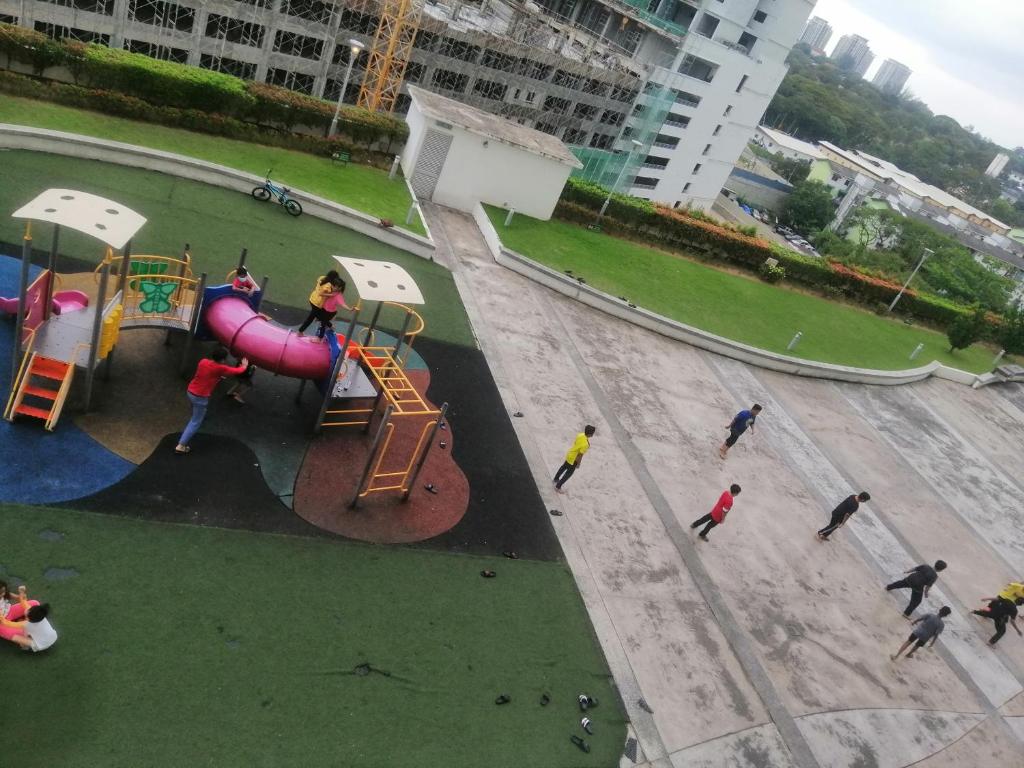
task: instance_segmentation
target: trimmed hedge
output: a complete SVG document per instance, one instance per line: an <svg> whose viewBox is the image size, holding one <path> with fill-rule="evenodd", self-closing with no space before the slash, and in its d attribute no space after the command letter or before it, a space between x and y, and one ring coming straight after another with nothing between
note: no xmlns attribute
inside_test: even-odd
<svg viewBox="0 0 1024 768"><path fill-rule="evenodd" d="M79 86L35 79L0 70L0 93L48 101L72 107L101 112L105 114L244 141L325 156L337 151L348 151L355 161L384 168L389 167L392 158L390 154L373 152L358 148L343 136L329 140L316 136L292 133L266 128L221 115L194 110L156 106L140 99L119 93L86 88Z"/></svg>
<svg viewBox="0 0 1024 768"><path fill-rule="evenodd" d="M843 296L870 307L888 306L902 286L830 260L813 258L719 224L706 214L672 209L621 194L613 194L601 224L602 229L610 234L644 242L663 249L695 252L702 257L722 260L739 265L758 275L767 257L777 258L787 279L818 290L832 297ZM596 214L609 194L606 189L592 182L570 178L554 213L559 218L587 225L594 224ZM971 315L971 309L941 298L907 289L900 301L899 311L946 328L960 318ZM997 338L1002 331L1003 320L989 313L986 328L986 338Z"/></svg>
<svg viewBox="0 0 1024 768"><path fill-rule="evenodd" d="M7 59L31 66L38 77L52 67L64 67L71 72L76 84L103 91L122 93L156 106L198 111L291 130L297 126L326 132L334 113L335 104L275 86L248 81L226 74L191 66L153 59L144 55L92 44L51 40L41 33L8 24L0 24L0 51ZM339 132L352 140L369 146L378 141L388 143L407 137L408 129L404 121L344 104L339 117Z"/></svg>

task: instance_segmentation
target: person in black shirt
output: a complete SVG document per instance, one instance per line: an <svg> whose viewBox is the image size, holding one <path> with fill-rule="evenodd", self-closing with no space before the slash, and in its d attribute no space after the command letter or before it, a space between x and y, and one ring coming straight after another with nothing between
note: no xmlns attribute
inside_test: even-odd
<svg viewBox="0 0 1024 768"><path fill-rule="evenodd" d="M938 573L946 568L947 564L939 559L933 566L923 564L905 572L907 576L886 586L887 591L907 588L911 589L911 599L903 614L908 619L921 602L937 579Z"/></svg>
<svg viewBox="0 0 1024 768"><path fill-rule="evenodd" d="M1011 624L1019 636L1024 636L1016 623L1018 613L1017 606L1024 605L1024 598L1018 598L1014 601L1001 597L981 599L988 602L988 608L981 610L975 610L971 612L981 617L994 620L997 632L988 642L993 647L1005 633L1007 622Z"/></svg>
<svg viewBox="0 0 1024 768"><path fill-rule="evenodd" d="M870 493L863 491L856 495L852 495L843 500L832 512L830 521L828 525L817 532L818 538L826 542L830 535L847 522L850 516L856 512L859 507L860 503L864 503L870 500Z"/></svg>

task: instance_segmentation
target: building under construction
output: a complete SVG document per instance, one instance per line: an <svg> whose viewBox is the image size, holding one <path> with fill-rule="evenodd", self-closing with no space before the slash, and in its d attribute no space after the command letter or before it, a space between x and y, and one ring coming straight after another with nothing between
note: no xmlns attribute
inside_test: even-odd
<svg viewBox="0 0 1024 768"><path fill-rule="evenodd" d="M543 0L539 3L514 0L447 1L423 3L403 80L555 135L579 149L589 175L609 184L622 177L622 189L666 202L707 207L716 195L785 72L783 61L810 12L811 0ZM94 42L278 85L330 100L338 99L351 54L350 39L365 45L354 64L344 101L356 104L372 40L380 25L383 1L353 0L338 3L305 0L0 0L0 21L20 24L55 37ZM693 129L708 101L718 113L697 138ZM704 177L680 182L701 155ZM396 114L408 109L408 95L401 91L393 101ZM733 95L728 106L707 92L720 90ZM733 59L742 61L742 74L728 75ZM742 130L726 129L742 120Z"/></svg>

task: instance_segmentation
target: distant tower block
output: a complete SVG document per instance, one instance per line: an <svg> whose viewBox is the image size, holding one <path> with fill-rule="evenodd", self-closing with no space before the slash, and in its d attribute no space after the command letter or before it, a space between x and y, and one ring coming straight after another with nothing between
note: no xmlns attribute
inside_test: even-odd
<svg viewBox="0 0 1024 768"><path fill-rule="evenodd" d="M371 111L393 113L419 26L421 6L417 0L382 0L380 22L369 50L369 57L357 104Z"/></svg>

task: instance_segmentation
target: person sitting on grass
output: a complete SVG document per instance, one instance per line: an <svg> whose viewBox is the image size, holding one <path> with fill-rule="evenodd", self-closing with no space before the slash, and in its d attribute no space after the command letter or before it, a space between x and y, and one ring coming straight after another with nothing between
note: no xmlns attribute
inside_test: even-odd
<svg viewBox="0 0 1024 768"><path fill-rule="evenodd" d="M48 619L49 605L27 600L25 586L19 586L18 603L9 609L7 617L0 617L0 637L16 644L26 651L40 652L49 648L56 642L58 636Z"/></svg>
<svg viewBox="0 0 1024 768"><path fill-rule="evenodd" d="M259 287L250 275L245 267L241 266L237 268L236 273L231 285L233 290L251 296L259 290Z"/></svg>

